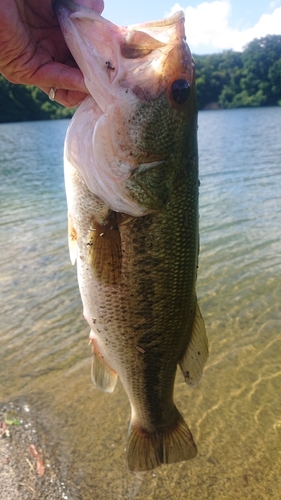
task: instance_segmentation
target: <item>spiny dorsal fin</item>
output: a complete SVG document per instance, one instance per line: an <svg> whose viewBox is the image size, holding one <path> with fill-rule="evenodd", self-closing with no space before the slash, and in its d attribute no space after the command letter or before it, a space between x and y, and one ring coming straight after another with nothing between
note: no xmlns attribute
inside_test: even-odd
<svg viewBox="0 0 281 500"><path fill-rule="evenodd" d="M92 355L93 353L92 364L91 377L93 382L96 387L106 392L111 393L114 391L117 381L118 374L112 369L109 366L103 358L98 348L96 341L92 339Z"/></svg>
<svg viewBox="0 0 281 500"><path fill-rule="evenodd" d="M116 284L119 282L121 275L122 254L121 247L121 241L120 234L117 222L117 216L116 212L110 211L108 217L100 224L96 219L92 219L91 223L91 227L89 231L87 244L88 250L88 260L96 277L100 280L109 285Z"/></svg>
<svg viewBox="0 0 281 500"><path fill-rule="evenodd" d="M180 367L185 379L186 383L191 386L196 386L200 381L205 363L208 357L208 341L204 321L200 309L196 300L196 307L193 326L191 339L184 355L179 362Z"/></svg>

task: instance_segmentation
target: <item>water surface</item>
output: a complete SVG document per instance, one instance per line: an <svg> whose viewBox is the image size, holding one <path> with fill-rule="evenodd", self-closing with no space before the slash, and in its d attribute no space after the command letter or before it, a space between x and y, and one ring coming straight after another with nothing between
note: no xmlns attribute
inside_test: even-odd
<svg viewBox="0 0 281 500"><path fill-rule="evenodd" d="M210 342L210 355L200 386L191 391L177 375L175 399L194 436L199 452L195 460L162 467L150 472L134 474L127 471L124 454L125 440L130 413L129 403L120 382L112 396L94 388L90 379L90 351L88 345L88 327L82 317L82 308L76 281L76 270L70 265L67 245L66 212L62 165L63 143L68 121L0 124L0 279L1 289L0 370L0 400L8 401L19 398L34 409L43 441L59 465L70 499L134 499L143 500L190 499L280 499L281 433L281 321L280 314L281 292L280 234L281 222L281 145L280 136L281 108L211 111L199 113L200 189L200 219L201 247L198 286L198 295Z"/></svg>

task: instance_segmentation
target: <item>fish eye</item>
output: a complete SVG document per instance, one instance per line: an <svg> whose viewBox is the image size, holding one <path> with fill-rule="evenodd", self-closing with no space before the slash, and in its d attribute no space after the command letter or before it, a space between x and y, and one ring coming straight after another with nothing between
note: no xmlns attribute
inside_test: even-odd
<svg viewBox="0 0 281 500"><path fill-rule="evenodd" d="M173 82L171 89L173 99L176 103L180 104L184 104L187 100L190 94L190 84L184 79L178 79Z"/></svg>

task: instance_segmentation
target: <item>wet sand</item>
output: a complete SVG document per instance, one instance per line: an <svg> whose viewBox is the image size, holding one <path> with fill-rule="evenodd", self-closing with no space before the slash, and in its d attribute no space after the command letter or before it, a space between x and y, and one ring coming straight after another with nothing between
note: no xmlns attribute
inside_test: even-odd
<svg viewBox="0 0 281 500"><path fill-rule="evenodd" d="M17 478L14 462L14 450L12 446L9 439L4 439L4 438L0 440L0 493L2 498L6 500L22 500L23 497L18 488L19 484Z"/></svg>
<svg viewBox="0 0 281 500"><path fill-rule="evenodd" d="M0 421L3 425L7 417L8 412L12 411L15 418L20 423L14 424L5 424L6 429L3 433L3 426L0 441L0 498L4 500L55 500L61 498L66 500L70 500L70 496L66 493L66 486L61 482L58 469L53 462L46 448L40 440L34 426L33 422L25 408L17 405L9 403L0 405ZM39 453L39 470L38 467L38 458L34 457L34 451ZM33 452L33 455L30 450L30 445Z"/></svg>

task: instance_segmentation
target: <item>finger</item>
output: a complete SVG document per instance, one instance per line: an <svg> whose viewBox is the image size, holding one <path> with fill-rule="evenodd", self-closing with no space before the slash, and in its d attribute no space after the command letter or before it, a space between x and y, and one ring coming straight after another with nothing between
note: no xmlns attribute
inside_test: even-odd
<svg viewBox="0 0 281 500"><path fill-rule="evenodd" d="M23 83L36 86L40 88L49 89L53 87L58 89L62 89L81 92L87 95L88 91L85 85L83 75L80 69L71 67L62 63L50 62L45 64L35 71L32 75L28 75Z"/></svg>

